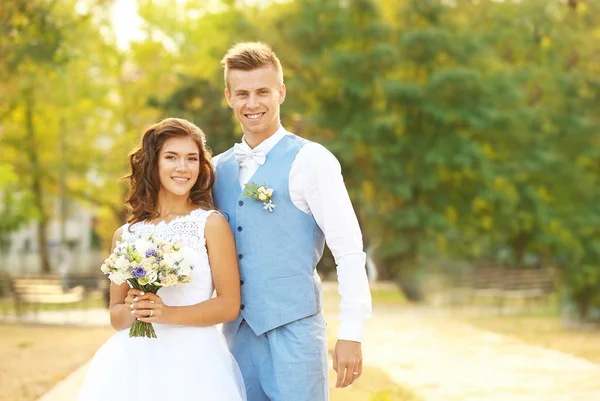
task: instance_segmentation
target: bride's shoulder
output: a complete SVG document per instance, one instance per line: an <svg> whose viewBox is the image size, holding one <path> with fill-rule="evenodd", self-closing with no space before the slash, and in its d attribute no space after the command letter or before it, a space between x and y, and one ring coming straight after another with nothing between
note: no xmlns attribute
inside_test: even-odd
<svg viewBox="0 0 600 401"><path fill-rule="evenodd" d="M219 240L223 238L223 236L230 236L232 235L230 226L227 219L224 215L217 211L214 210L207 216L204 231L205 237L209 242L212 237L216 240Z"/></svg>
<svg viewBox="0 0 600 401"><path fill-rule="evenodd" d="M209 224L213 225L218 224L224 224L229 225L227 219L220 211L216 210L211 210L207 211L206 223L207 225Z"/></svg>

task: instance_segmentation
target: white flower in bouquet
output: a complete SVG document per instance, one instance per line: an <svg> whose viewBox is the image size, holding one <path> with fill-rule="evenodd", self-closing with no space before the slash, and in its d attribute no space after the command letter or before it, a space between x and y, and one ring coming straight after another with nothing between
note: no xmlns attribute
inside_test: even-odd
<svg viewBox="0 0 600 401"><path fill-rule="evenodd" d="M123 257L120 257L115 261L113 265L116 271L127 271L129 268L129 261Z"/></svg>
<svg viewBox="0 0 600 401"><path fill-rule="evenodd" d="M179 263L177 272L179 276L188 276L191 274L193 267L188 261L184 259L183 261Z"/></svg>
<svg viewBox="0 0 600 401"><path fill-rule="evenodd" d="M183 259L182 255L178 252L172 251L172 253L167 253L163 255L162 260L164 264L166 268L167 266L172 267L182 259Z"/></svg>
<svg viewBox="0 0 600 401"><path fill-rule="evenodd" d="M154 243L150 240L142 239L138 239L140 240L135 241L134 245L135 247L135 251L141 255L146 255L147 251L150 249L156 249L156 247L160 245L156 243Z"/></svg>
<svg viewBox="0 0 600 401"><path fill-rule="evenodd" d="M123 284L130 279L131 279L131 275L127 272L123 271L114 271L108 275L109 279L113 282L118 285L122 285Z"/></svg>

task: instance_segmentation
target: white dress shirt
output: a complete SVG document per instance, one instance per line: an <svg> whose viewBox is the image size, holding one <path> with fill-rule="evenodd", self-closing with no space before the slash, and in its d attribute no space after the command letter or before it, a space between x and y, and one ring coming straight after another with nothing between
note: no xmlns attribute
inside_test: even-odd
<svg viewBox="0 0 600 401"><path fill-rule="evenodd" d="M340 311L340 327L337 339L361 342L363 334L364 320L371 316L371 296L365 268L366 255L363 251L362 234L341 174L341 166L333 154L320 144L309 142L300 149L291 167L289 178L289 188L291 200L296 207L305 213L312 214L316 222L324 233L326 242L335 259L341 298ZM239 182L242 189L259 167L258 163L251 159L240 165ZM268 156L268 152L287 134L281 125L277 132L254 148ZM213 163L216 165L221 155L213 157ZM241 146L251 149L243 138Z"/></svg>

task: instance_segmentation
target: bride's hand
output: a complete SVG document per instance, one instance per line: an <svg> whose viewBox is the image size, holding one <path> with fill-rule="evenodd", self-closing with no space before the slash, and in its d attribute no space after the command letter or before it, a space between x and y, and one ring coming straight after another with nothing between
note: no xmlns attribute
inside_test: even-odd
<svg viewBox="0 0 600 401"><path fill-rule="evenodd" d="M131 312L133 317L142 322L149 323L160 323L163 317L164 308L166 307L163 303L161 297L152 293L144 293L144 295L136 295L130 307L132 310Z"/></svg>
<svg viewBox="0 0 600 401"><path fill-rule="evenodd" d="M145 294L143 291L136 289L132 288L130 289L129 289L126 296L124 300L125 305L130 309L132 309L132 304L136 301L138 297Z"/></svg>

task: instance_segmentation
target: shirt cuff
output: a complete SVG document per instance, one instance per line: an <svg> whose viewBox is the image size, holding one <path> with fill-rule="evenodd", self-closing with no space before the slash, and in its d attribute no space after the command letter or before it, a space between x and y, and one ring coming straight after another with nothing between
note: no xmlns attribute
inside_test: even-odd
<svg viewBox="0 0 600 401"><path fill-rule="evenodd" d="M340 322L340 326L338 334L338 340L346 340L358 342L362 342L363 333L364 329L364 320L358 319L345 319Z"/></svg>

